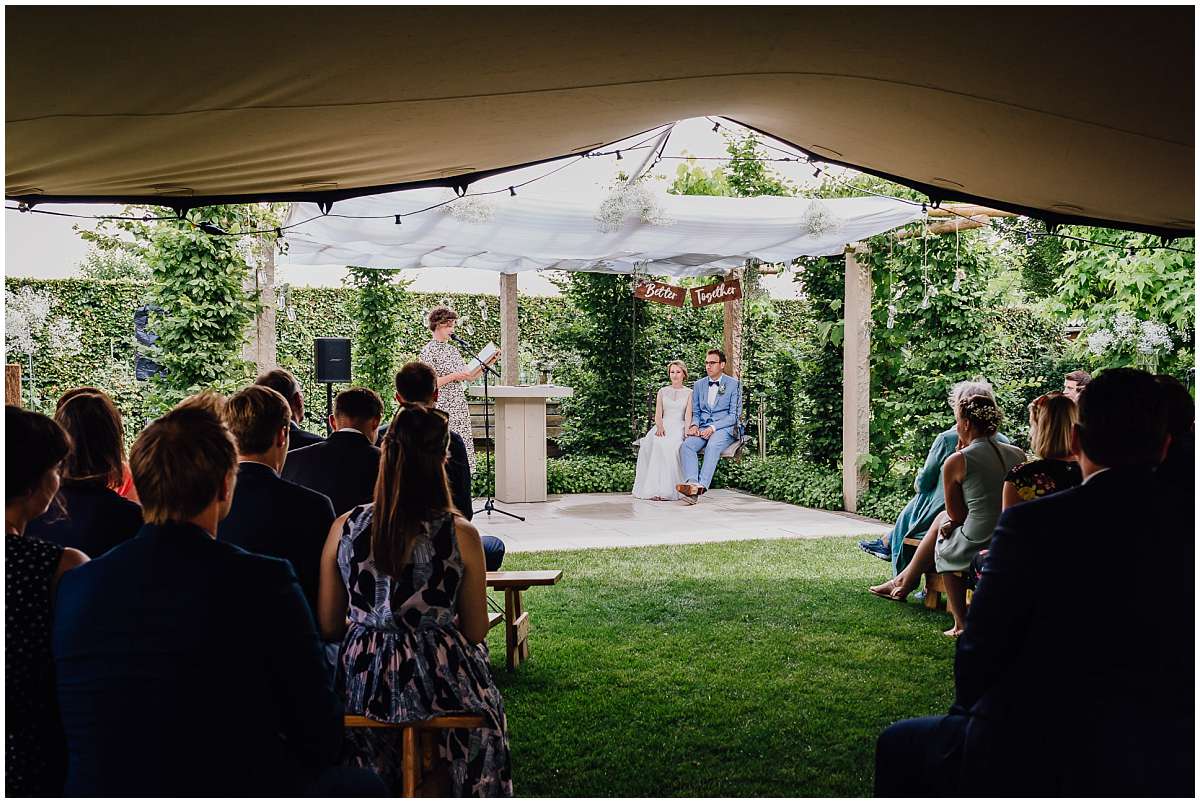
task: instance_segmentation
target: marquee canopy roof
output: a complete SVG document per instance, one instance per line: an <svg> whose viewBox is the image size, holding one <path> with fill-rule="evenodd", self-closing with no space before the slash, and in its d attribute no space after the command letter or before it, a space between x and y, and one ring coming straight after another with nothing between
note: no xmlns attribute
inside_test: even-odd
<svg viewBox="0 0 1200 803"><path fill-rule="evenodd" d="M1194 9L1187 7L960 7L748 7L398 8L376 7L11 7L6 10L6 197L25 200L131 201L189 207L220 201L337 199L413 186L466 184L490 172L597 148L673 120L719 114L799 147L819 158L893 178L945 200L969 200L1062 222L1088 222L1173 234L1194 230Z"/></svg>
<svg viewBox="0 0 1200 803"><path fill-rule="evenodd" d="M337 206L338 216L323 216L314 204L295 205L287 223L304 223L286 232L290 263L394 268L463 267L509 273L546 269L617 273L639 271L649 275L694 276L724 273L752 258L768 263L792 261L795 257L842 254L846 244L896 228L921 218L920 205L888 198L850 198L815 201L785 197L740 198L663 195L654 199L655 211L649 222L635 213L610 217L598 215L598 202L571 196L538 195L524 190L517 197L463 198L440 208L406 217L396 226L393 215L404 215L456 197L451 190L433 188L349 200Z"/></svg>

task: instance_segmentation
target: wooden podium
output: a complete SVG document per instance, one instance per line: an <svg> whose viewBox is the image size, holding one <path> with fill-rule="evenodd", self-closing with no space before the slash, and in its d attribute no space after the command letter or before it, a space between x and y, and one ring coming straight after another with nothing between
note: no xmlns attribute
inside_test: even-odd
<svg viewBox="0 0 1200 803"><path fill-rule="evenodd" d="M543 502L547 500L546 447L546 399L572 396L572 388L550 385L526 386L490 386L489 391L494 406L495 472L495 496L498 501L508 503ZM482 395L482 387L471 387L469 391L478 396Z"/></svg>

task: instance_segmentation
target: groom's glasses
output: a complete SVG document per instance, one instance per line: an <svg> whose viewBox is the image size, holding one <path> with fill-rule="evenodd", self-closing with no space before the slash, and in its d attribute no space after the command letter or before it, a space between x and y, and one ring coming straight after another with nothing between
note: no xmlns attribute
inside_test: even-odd
<svg viewBox="0 0 1200 803"><path fill-rule="evenodd" d="M716 360L711 360L713 361L706 361L705 364L708 365L718 365L720 361Z"/></svg>

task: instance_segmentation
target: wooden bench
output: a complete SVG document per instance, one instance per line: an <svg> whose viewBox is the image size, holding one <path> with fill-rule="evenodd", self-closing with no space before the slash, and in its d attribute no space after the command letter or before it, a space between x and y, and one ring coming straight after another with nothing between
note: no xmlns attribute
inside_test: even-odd
<svg viewBox="0 0 1200 803"><path fill-rule="evenodd" d="M500 571L487 573L487 587L504 591L505 599L503 619L505 623L507 662L508 669L515 669L529 657L528 635L529 631L529 613L524 610L521 594L531 587L555 585L561 578L562 570L544 570L540 571ZM489 625L494 626L498 622L499 612L489 615Z"/></svg>
<svg viewBox="0 0 1200 803"><path fill-rule="evenodd" d="M347 714L344 718L344 728L382 728L402 731L401 742L402 797L416 797L423 778L434 769L437 750L434 740L436 731L463 728L468 729L484 727L485 721L483 715L469 714L438 716L425 721L410 723L392 723L376 721L363 716Z"/></svg>
<svg viewBox="0 0 1200 803"><path fill-rule="evenodd" d="M924 573L925 595L924 606L932 610L947 610L945 581L939 573L933 571ZM903 546L918 547L922 541L911 537L904 539ZM966 602L969 607L973 594L972 589L966 589ZM964 572L956 573L965 576Z"/></svg>

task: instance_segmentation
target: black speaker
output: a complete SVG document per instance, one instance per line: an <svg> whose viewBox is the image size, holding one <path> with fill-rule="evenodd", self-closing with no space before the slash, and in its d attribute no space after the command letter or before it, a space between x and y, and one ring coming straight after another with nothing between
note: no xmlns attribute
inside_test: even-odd
<svg viewBox="0 0 1200 803"><path fill-rule="evenodd" d="M351 341L347 338L327 338L315 338L314 343L315 366L316 380L320 383L349 383L351 379Z"/></svg>

